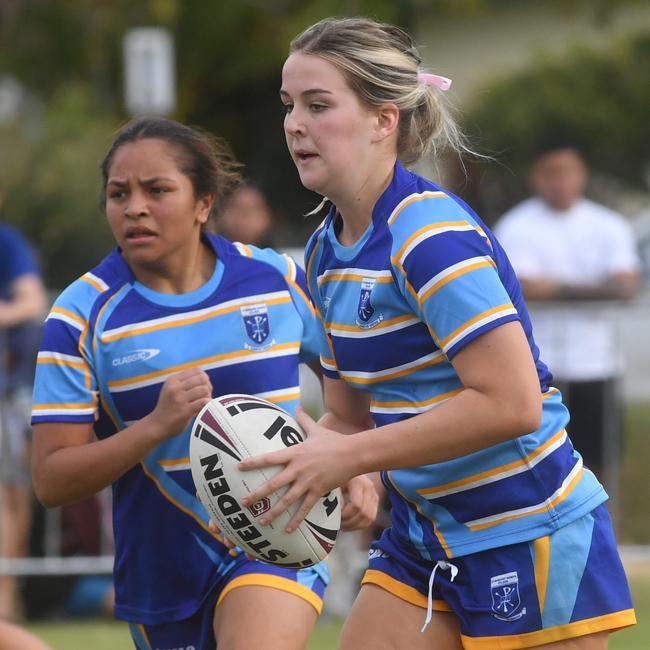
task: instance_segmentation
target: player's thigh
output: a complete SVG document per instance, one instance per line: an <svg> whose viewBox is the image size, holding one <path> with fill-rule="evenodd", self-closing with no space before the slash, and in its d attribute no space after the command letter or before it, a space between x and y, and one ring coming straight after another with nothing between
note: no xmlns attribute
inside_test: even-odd
<svg viewBox="0 0 650 650"><path fill-rule="evenodd" d="M317 619L318 615L314 607L308 602L295 594L269 587L253 585L239 587L228 592L215 610L214 627L219 650L250 650L254 648L264 648L264 650L304 650Z"/></svg>
<svg viewBox="0 0 650 650"><path fill-rule="evenodd" d="M378 586L366 583L362 588L343 627L338 650L419 650L462 650L460 639L460 628L457 617L449 612L433 612L431 621L425 630L420 632L425 619L426 611L401 599Z"/></svg>

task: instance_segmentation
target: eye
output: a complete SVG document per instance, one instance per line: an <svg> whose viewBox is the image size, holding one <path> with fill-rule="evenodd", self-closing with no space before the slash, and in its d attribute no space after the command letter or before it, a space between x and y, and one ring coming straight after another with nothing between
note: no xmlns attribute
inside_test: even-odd
<svg viewBox="0 0 650 650"><path fill-rule="evenodd" d="M310 104L310 110L313 112L320 112L324 111L327 107L324 103L314 102Z"/></svg>
<svg viewBox="0 0 650 650"><path fill-rule="evenodd" d="M117 200L123 198L126 194L127 193L123 190L119 189L112 189L114 190L109 190L107 193L107 197L110 199Z"/></svg>
<svg viewBox="0 0 650 650"><path fill-rule="evenodd" d="M169 191L169 189L165 187L155 186L154 186L150 188L150 190L151 194L158 195L165 193Z"/></svg>
<svg viewBox="0 0 650 650"><path fill-rule="evenodd" d="M292 113L291 112L293 108L293 104L288 102L286 103L283 102L283 108L286 114Z"/></svg>

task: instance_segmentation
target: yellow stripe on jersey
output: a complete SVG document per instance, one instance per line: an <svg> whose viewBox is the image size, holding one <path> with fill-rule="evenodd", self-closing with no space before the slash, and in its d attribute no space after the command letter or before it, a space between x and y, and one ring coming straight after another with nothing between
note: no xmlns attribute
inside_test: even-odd
<svg viewBox="0 0 650 650"><path fill-rule="evenodd" d="M208 367L212 364L224 361L237 359L246 360L263 359L270 354L280 352L284 352L289 353L299 351L299 343L291 342L272 346L262 352L254 350L241 350L208 357L180 364L156 371L119 380L109 381L108 384L109 389L122 388L152 379L159 379L182 371L194 367Z"/></svg>
<svg viewBox="0 0 650 650"><path fill-rule="evenodd" d="M434 397L427 400L418 401L408 400L399 400L387 401L371 400L371 409L394 409L398 411L407 408L426 409L447 400L463 391L465 387L462 387L448 392L439 394ZM440 361L445 360L442 357Z"/></svg>
<svg viewBox="0 0 650 650"><path fill-rule="evenodd" d="M497 306L478 314L467 321L450 333L446 338L441 341L441 347L446 350L450 343L457 338L462 338L461 334L471 329L483 320L489 321L499 317L508 313L517 313L512 303L506 303Z"/></svg>
<svg viewBox="0 0 650 650"><path fill-rule="evenodd" d="M384 320L372 328L372 330L365 330L358 325L350 325L331 322L325 323L326 332L327 331L331 333L334 331L345 332L368 332L372 331L378 335L379 331L399 325L408 326L417 322L420 322L418 318L411 314L406 314L401 316Z"/></svg>
<svg viewBox="0 0 650 650"><path fill-rule="evenodd" d="M512 475L528 469L537 463L563 443L567 438L566 430L562 429L552 436L530 454L523 458L487 471L475 474L459 480L431 487L418 489L417 492L423 496L428 497L435 495L441 496L469 489L500 479L506 478Z"/></svg>
<svg viewBox="0 0 650 650"><path fill-rule="evenodd" d="M58 314L58 316L62 316L64 321L68 319L73 321L73 326L77 326L77 329L81 330L87 325L87 321L77 314L69 310L59 307L53 307L50 312L50 317L56 318Z"/></svg>
<svg viewBox="0 0 650 650"><path fill-rule="evenodd" d="M208 310L199 310L203 312L188 318L180 318L172 317L165 319L159 319L155 324L138 326L112 334L108 334L104 333L101 338L102 343L110 342L146 333L200 322L226 314L238 311L242 307L248 305L254 305L262 302L267 305L273 305L291 303L291 298L288 291L284 291L284 296L273 298L264 298L256 295L249 300L244 300L220 309Z"/></svg>
<svg viewBox="0 0 650 650"><path fill-rule="evenodd" d="M447 194L441 191L425 191L425 192L407 197L399 204L387 220L389 226L393 224L407 206L415 202L427 199L448 198Z"/></svg>
<svg viewBox="0 0 650 650"><path fill-rule="evenodd" d="M491 267L496 268L495 262L490 258L486 258L479 261L467 260L466 262L455 266L459 267L452 272L447 272L438 280L429 287L429 283L425 284L420 290L419 301L420 307L422 308L427 299L448 283L453 280L463 275L481 268Z"/></svg>
<svg viewBox="0 0 650 650"><path fill-rule="evenodd" d="M584 471L581 460L574 467L560 487L551 497L542 503L517 510L490 516L482 519L466 522L467 527L473 531L483 530L506 522L541 513L547 512L566 499L577 485L582 477Z"/></svg>
<svg viewBox="0 0 650 650"><path fill-rule="evenodd" d="M82 275L79 279L89 284L94 288L100 293L102 293L108 289L108 287L105 282L98 277L89 272Z"/></svg>
<svg viewBox="0 0 650 650"><path fill-rule="evenodd" d="M355 270L344 270L340 272L330 272L317 278L318 285L321 286L332 281L343 282L361 282L366 279L372 279L376 281L376 283L384 283L389 284L393 282L392 275L375 275L371 273L364 273L363 270L353 269Z"/></svg>

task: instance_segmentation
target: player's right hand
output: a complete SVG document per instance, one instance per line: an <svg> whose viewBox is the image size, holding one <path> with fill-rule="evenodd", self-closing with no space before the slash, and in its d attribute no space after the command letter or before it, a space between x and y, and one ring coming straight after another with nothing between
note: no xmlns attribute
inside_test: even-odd
<svg viewBox="0 0 650 650"><path fill-rule="evenodd" d="M148 417L155 428L156 435L161 440L177 435L187 427L189 423L212 398L212 385L206 372L196 366L167 378L163 385L155 408Z"/></svg>

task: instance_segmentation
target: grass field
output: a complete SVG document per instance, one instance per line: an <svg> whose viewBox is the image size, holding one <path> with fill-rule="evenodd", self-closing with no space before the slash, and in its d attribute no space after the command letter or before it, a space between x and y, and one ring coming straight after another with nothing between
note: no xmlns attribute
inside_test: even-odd
<svg viewBox="0 0 650 650"><path fill-rule="evenodd" d="M621 484L619 510L619 541L628 544L650 544L650 481L647 467L650 456L650 404L631 405L626 412L626 426L627 434L620 479ZM126 624L117 622L90 621L86 622L36 623L29 625L29 629L52 646L53 650L133 650ZM611 636L610 650L650 650L650 564L642 565L638 564L628 567L638 624ZM322 620L318 625L309 645L309 650L335 650L340 628L340 621Z"/></svg>
<svg viewBox="0 0 650 650"><path fill-rule="evenodd" d="M35 624L30 626L31 631L50 644L54 650L133 650L126 623L91 621L82 623L78 622ZM614 634L610 642L610 650L648 650L650 646L650 567L645 567L635 575L637 571L631 570L631 581L637 615L638 625ZM318 625L308 646L309 650L335 650L340 628L340 621L330 621L322 620Z"/></svg>

